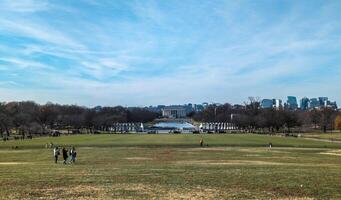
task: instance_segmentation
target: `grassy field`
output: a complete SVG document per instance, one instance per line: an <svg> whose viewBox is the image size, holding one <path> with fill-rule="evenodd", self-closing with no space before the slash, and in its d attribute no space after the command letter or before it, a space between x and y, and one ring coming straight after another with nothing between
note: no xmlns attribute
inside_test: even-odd
<svg viewBox="0 0 341 200"><path fill-rule="evenodd" d="M0 143L0 199L341 199L341 144L286 137L237 134L239 135L91 135L65 136L57 138L39 138L28 141L9 141ZM75 145L78 153L77 163L73 165L53 164L52 149L45 149L45 144L50 142L63 146ZM209 146L201 148L198 144L201 136ZM275 147L270 149L266 147L270 141ZM11 148L18 145L18 149Z"/></svg>
<svg viewBox="0 0 341 200"><path fill-rule="evenodd" d="M341 141L341 132L338 132L334 133L316 133L308 134L304 134L304 137L312 138L321 139L330 140Z"/></svg>

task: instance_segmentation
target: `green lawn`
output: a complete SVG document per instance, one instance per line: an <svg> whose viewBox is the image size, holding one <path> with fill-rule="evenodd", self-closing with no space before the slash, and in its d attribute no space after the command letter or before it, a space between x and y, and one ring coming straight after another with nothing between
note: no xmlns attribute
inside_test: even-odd
<svg viewBox="0 0 341 200"><path fill-rule="evenodd" d="M318 133L304 134L304 138L305 137L320 139L335 140L340 140L341 142L341 132L337 132L333 133Z"/></svg>
<svg viewBox="0 0 341 200"><path fill-rule="evenodd" d="M66 136L56 138L38 138L31 141L12 141L0 143L0 199L174 199L305 199L309 198L318 199L341 199L341 149L341 144L306 140L307 139L287 138L274 136L246 135L94 135ZM52 160L52 150L44 148L45 144L50 142L64 146L75 145L78 152L78 159L75 165L54 164ZM201 136L209 146L202 148L198 147ZM273 142L274 148L270 149L265 146L268 142ZM11 146L19 146L18 150L12 150Z"/></svg>
<svg viewBox="0 0 341 200"><path fill-rule="evenodd" d="M20 141L21 140L14 141L0 142L0 148L10 148L13 146L17 146L22 149L29 148L44 148L46 143L50 143L51 142L56 145L74 145L80 147L150 147L148 148L157 147L197 147L201 138L203 138L205 143L213 147L235 146L242 147L266 147L270 141L275 147L305 147L328 148L341 148L341 144L335 143L312 141L300 138L274 136L250 134L202 134L198 135L192 134L181 134L177 135L163 134L107 134L103 135L78 135L58 137L47 137L37 138L31 141L30 140Z"/></svg>

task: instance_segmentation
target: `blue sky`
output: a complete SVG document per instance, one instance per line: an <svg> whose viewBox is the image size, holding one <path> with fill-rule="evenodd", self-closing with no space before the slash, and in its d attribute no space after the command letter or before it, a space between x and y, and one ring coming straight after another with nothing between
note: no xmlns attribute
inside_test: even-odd
<svg viewBox="0 0 341 200"><path fill-rule="evenodd" d="M0 0L0 101L25 100L33 100L40 103L53 102L91 106L100 105L122 105L133 106L211 102L243 103L249 95L263 98L285 98L289 95L314 97L327 96L341 104L341 0L302 0L298 1L264 0L237 1L204 0L131 1L127 0Z"/></svg>

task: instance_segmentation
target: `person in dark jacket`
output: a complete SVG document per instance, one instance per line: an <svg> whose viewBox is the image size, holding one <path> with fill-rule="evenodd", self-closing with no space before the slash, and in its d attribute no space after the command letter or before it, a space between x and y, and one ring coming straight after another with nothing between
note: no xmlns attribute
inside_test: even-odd
<svg viewBox="0 0 341 200"><path fill-rule="evenodd" d="M73 148L72 155L72 162L75 163L76 161L77 153L75 149L76 148Z"/></svg>
<svg viewBox="0 0 341 200"><path fill-rule="evenodd" d="M68 163L75 163L77 154L75 147L73 147L70 149L70 153L69 154L71 158L70 157L70 162Z"/></svg>
<svg viewBox="0 0 341 200"><path fill-rule="evenodd" d="M62 150L63 158L64 159L63 164L67 164L68 154L68 152L65 148L65 146Z"/></svg>

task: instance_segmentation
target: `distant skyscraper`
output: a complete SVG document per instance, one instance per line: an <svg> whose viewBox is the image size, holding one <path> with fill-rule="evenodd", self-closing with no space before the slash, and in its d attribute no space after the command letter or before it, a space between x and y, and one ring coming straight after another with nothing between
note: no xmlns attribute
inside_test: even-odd
<svg viewBox="0 0 341 200"><path fill-rule="evenodd" d="M310 102L309 98L305 97L303 98L302 98L300 102L300 106L301 110L307 110L309 107L309 100Z"/></svg>
<svg viewBox="0 0 341 200"><path fill-rule="evenodd" d="M337 109L338 108L337 105L336 101L332 102L330 102L329 106L334 109Z"/></svg>
<svg viewBox="0 0 341 200"><path fill-rule="evenodd" d="M319 103L321 107L327 107L328 101L328 97L318 97Z"/></svg>
<svg viewBox="0 0 341 200"><path fill-rule="evenodd" d="M330 108L335 110L336 108L337 110L337 105L336 101L332 102L328 100L324 102L324 107Z"/></svg>
<svg viewBox="0 0 341 200"><path fill-rule="evenodd" d="M273 102L273 108L277 109L278 110L282 108L282 100L278 99L274 99L272 100Z"/></svg>
<svg viewBox="0 0 341 200"><path fill-rule="evenodd" d="M264 109L268 108L272 108L273 106L273 100L269 99L263 99L261 102L261 108L265 108Z"/></svg>
<svg viewBox="0 0 341 200"><path fill-rule="evenodd" d="M320 108L320 103L318 99L316 98L311 98L309 102L309 109L311 109Z"/></svg>
<svg viewBox="0 0 341 200"><path fill-rule="evenodd" d="M287 99L288 97L287 102L287 108L291 110L296 110L298 108L297 99L295 96L288 96Z"/></svg>

